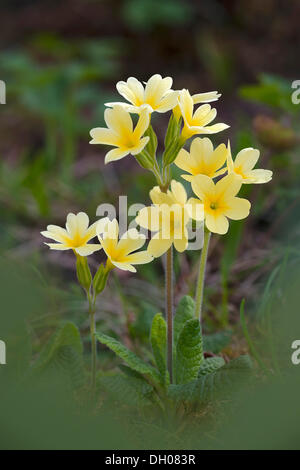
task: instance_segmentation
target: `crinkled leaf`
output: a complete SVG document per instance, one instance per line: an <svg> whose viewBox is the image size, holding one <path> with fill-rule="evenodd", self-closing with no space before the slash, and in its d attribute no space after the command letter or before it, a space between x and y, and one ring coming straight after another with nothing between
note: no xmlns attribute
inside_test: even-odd
<svg viewBox="0 0 300 470"><path fill-rule="evenodd" d="M141 406L152 405L151 396L153 392L153 387L148 384L145 380L124 375L120 373L118 374L111 374L100 376L98 380L99 385L104 387L107 392L109 397L125 405L136 407L137 405Z"/></svg>
<svg viewBox="0 0 300 470"><path fill-rule="evenodd" d="M177 307L174 319L173 329L174 333L174 344L176 347L178 340L179 336L182 330L185 323L189 320L194 318L195 306L194 300L190 296L186 295L182 297Z"/></svg>
<svg viewBox="0 0 300 470"><path fill-rule="evenodd" d="M250 372L252 367L252 363L250 357L246 355L242 355L226 364L208 375L202 375L196 379L188 383L177 385L170 385L168 390L169 392L169 396L176 401L181 401L189 403L203 403L217 398L219 394L227 397L237 387L243 385L250 376Z"/></svg>
<svg viewBox="0 0 300 470"><path fill-rule="evenodd" d="M203 361L202 339L201 328L199 320L194 318L186 322L180 334L176 350L175 375L177 384L183 384L189 382L194 379L197 378L200 365Z"/></svg>
<svg viewBox="0 0 300 470"><path fill-rule="evenodd" d="M80 387L85 382L85 373L82 355L83 349L79 331L74 323L68 322L59 329L50 339L41 352L32 369L33 373L40 373L46 370L57 369L63 373L68 375L74 387Z"/></svg>
<svg viewBox="0 0 300 470"><path fill-rule="evenodd" d="M224 365L225 363L224 359L221 357L216 357L211 357L204 360L201 365L198 372L198 377L201 376L209 374L215 371Z"/></svg>
<svg viewBox="0 0 300 470"><path fill-rule="evenodd" d="M154 316L152 324L150 338L153 354L159 371L161 376L161 380L162 384L165 384L167 380L166 355L167 343L167 327L166 323L160 312Z"/></svg>
<svg viewBox="0 0 300 470"><path fill-rule="evenodd" d="M131 351L118 341L116 339L104 334L100 333L96 333L96 337L100 343L105 345L114 352L118 356L131 368L137 372L149 376L153 379L158 382L160 379L158 371L150 365L144 362L137 356Z"/></svg>

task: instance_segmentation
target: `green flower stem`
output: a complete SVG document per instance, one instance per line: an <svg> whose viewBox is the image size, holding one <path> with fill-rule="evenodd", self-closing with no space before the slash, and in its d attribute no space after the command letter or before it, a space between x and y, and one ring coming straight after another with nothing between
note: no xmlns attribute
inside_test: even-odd
<svg viewBox="0 0 300 470"><path fill-rule="evenodd" d="M96 381L96 372L97 354L97 350L95 332L96 332L95 317L95 299L92 299L90 292L87 292L87 296L89 304L90 325L91 343L92 360L91 365L91 369L92 373L91 378L91 387L92 391L95 391Z"/></svg>
<svg viewBox="0 0 300 470"><path fill-rule="evenodd" d="M166 302L167 332L167 365L171 384L173 381L173 249L172 245L166 253L165 284L165 288L166 292L165 296Z"/></svg>
<svg viewBox="0 0 300 470"><path fill-rule="evenodd" d="M158 164L156 163L153 167L152 171L155 176L157 181L160 186L162 185L162 181L160 173L160 170Z"/></svg>
<svg viewBox="0 0 300 470"><path fill-rule="evenodd" d="M202 311L203 297L204 285L206 265L207 260L208 250L211 232L205 228L204 231L204 242L201 254L197 284L196 285L195 308L195 316L199 318L200 323L201 321Z"/></svg>
<svg viewBox="0 0 300 470"><path fill-rule="evenodd" d="M165 308L167 324L167 366L169 374L170 382L171 384L173 381L173 249L172 244L166 253L165 276ZM160 187L161 191L167 192L169 184L169 180L166 174L164 180Z"/></svg>

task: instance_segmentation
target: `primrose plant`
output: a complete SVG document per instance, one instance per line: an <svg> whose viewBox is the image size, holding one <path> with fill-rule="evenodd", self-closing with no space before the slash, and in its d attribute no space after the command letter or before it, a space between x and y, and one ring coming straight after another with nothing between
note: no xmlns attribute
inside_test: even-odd
<svg viewBox="0 0 300 470"><path fill-rule="evenodd" d="M191 95L187 89L172 90L172 78L156 74L144 85L133 77L117 83L117 90L126 101L107 103L104 117L107 127L91 129L91 144L101 144L113 147L105 156L105 163L115 162L131 154L143 168L152 172L157 184L149 191L152 204L140 210L136 218L137 225L151 232L151 237L146 250L138 251L146 243L146 236L135 229L130 229L120 237L117 219L103 218L89 226L88 216L82 212L67 215L66 229L50 224L42 235L56 241L48 244L51 249L64 250L72 249L76 257L77 277L87 296L89 307L92 353L92 389L96 387L96 340L106 345L127 364L123 376L144 394L155 394L161 404L161 396L186 401L196 401L203 398L204 380L208 374L212 378L217 372L221 378L229 374L232 369L249 367L250 361L245 355L226 364L221 356L205 358L204 351L218 353L222 347L219 338L203 338L201 329L203 296L206 264L211 233L225 235L229 227L229 220L239 220L248 217L251 205L248 200L237 196L243 184L266 183L272 179L272 171L254 168L259 158L259 151L250 147L241 150L233 161L229 142L215 147L208 137L194 137L204 134L214 134L226 130L229 126L223 123L213 123L218 112L209 103L219 100L220 96L216 91ZM165 318L160 314L155 315L152 323L150 339L153 355L153 364L145 362L115 339L96 331L95 324L96 297L104 290L110 272L114 269L136 272L135 265L148 263L161 256L165 256ZM199 272L195 290L195 301L188 296L183 297L173 315L173 249L180 253L188 249L189 241L188 227L193 221L200 231L204 227L204 239L199 264ZM151 123L152 113L164 113L171 112L164 140L164 149L160 159L157 154L158 140ZM86 258L99 249L104 249L107 259L105 264L101 264L93 278ZM173 163L184 172L181 177L190 184L194 196L189 198L182 183L172 178L172 167ZM97 243L89 242L95 237L99 239Z"/></svg>

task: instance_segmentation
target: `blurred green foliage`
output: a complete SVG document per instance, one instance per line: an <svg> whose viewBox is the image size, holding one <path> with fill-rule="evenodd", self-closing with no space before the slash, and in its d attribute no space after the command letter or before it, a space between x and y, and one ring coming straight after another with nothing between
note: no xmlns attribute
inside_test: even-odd
<svg viewBox="0 0 300 470"><path fill-rule="evenodd" d="M124 4L122 10L122 16L130 28L141 31L144 33L152 30L156 26L182 25L186 23L191 19L193 10L192 5L181 0L166 0L162 2L159 0L127 0Z"/></svg>
<svg viewBox="0 0 300 470"><path fill-rule="evenodd" d="M279 30L275 20L262 37L258 31L256 3L232 7L230 14L222 2L186 2L178 0L127 0L121 2L117 12L113 8L111 26L103 24L96 33L90 20L86 32L56 30L50 26L45 33L39 25L32 33L26 21L22 41L17 36L0 56L1 77L7 84L7 106L1 106L0 219L1 260L0 279L2 301L0 338L7 342L8 365L0 368L1 390L1 448L267 448L297 448L299 372L290 362L290 346L299 331L299 209L299 107L291 103L291 77L296 78L294 69L268 62L267 49L278 44L273 39L279 31L283 42L287 37L290 51L292 42L287 34L293 29L282 10ZM45 251L41 253L39 232L48 222L61 223L67 212L83 209L94 216L97 205L103 201L116 203L119 193L128 194L128 203L147 202L147 195L154 182L151 175L139 169L129 157L116 168L113 164L101 172L104 149L93 150L99 162L90 164L88 149L89 129L103 124L104 103L116 99L115 82L136 74L140 80L154 73L173 75L176 88L187 79L193 93L218 88L224 95L216 107L226 123L230 121L235 137L232 147L236 151L248 146L260 148L262 165L275 171L273 182L265 188L243 188L244 195L253 200L252 221L232 222L227 238L214 240L205 295L203 348L218 363L210 381L217 384L224 372L222 359L232 359L248 350L254 359L256 377L248 388L235 396L236 385L232 386L229 404L217 393L210 413L210 406L199 410L179 406L178 418L171 416L165 422L154 410L150 390L137 375L133 387L127 377L130 373L109 350L99 345L100 366L98 381L103 390L103 402L96 414L91 412L89 399L80 381L87 369L90 351L85 303L69 258L55 258L51 265ZM126 277L110 281L106 296L98 307L97 328L117 340L126 340L127 347L152 364L153 358L148 343L153 316L164 308L162 268L158 262L140 268L141 282ZM176 301L185 293L192 294L199 252L175 257L176 279ZM296 63L293 53L285 54L284 45L276 56ZM269 18L268 5L260 3L260 19ZM104 5L103 18L114 2L89 2ZM69 392L72 379L80 396ZM239 310L242 298L246 299L240 322ZM12 11L18 2L5 2ZM261 36L265 50L255 40ZM203 384L201 377L195 389Z"/></svg>

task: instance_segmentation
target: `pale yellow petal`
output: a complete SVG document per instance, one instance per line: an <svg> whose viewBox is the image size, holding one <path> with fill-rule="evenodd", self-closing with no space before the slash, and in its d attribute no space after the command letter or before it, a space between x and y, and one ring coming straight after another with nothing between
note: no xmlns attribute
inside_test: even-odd
<svg viewBox="0 0 300 470"><path fill-rule="evenodd" d="M130 253L139 249L144 245L146 239L145 235L140 233L134 228L129 230L123 234L118 244L117 249L118 252L123 254L124 256L129 254Z"/></svg>
<svg viewBox="0 0 300 470"><path fill-rule="evenodd" d="M209 195L215 194L215 185L212 179L212 178L209 177L205 175L198 175L193 178L192 182L192 186L193 192L200 198L198 199L204 200L208 194Z"/></svg>
<svg viewBox="0 0 300 470"><path fill-rule="evenodd" d="M130 153L128 149L118 148L116 148L111 150L106 154L105 159L105 164L109 163L110 162L119 160L123 158Z"/></svg>
<svg viewBox="0 0 300 470"><path fill-rule="evenodd" d="M171 183L171 190L173 194L176 201L178 201L178 203L183 205L186 203L187 199L187 195L184 187L181 183L176 181L177 180L172 180Z"/></svg>
<svg viewBox="0 0 300 470"><path fill-rule="evenodd" d="M269 182L272 178L273 173L271 170L259 169L255 169L250 171L246 174L247 178L248 179L243 180L244 185L245 184L260 184Z"/></svg>
<svg viewBox="0 0 300 470"><path fill-rule="evenodd" d="M192 181L194 177L194 175L191 175L183 174L179 176L183 177L182 178L189 182L193 182Z"/></svg>
<svg viewBox="0 0 300 470"><path fill-rule="evenodd" d="M246 218L249 214L249 213L251 206L250 202L247 200L242 198L234 197L230 202L229 208L224 211L224 215L225 215L231 219L236 220L238 220Z"/></svg>
<svg viewBox="0 0 300 470"><path fill-rule="evenodd" d="M198 221L202 221L204 218L204 206L199 199L193 198L192 197L188 199L186 207L191 218Z"/></svg>
<svg viewBox="0 0 300 470"><path fill-rule="evenodd" d="M138 155L145 147L149 141L150 138L147 136L142 138L141 138L136 146L129 149L129 152L133 155Z"/></svg>
<svg viewBox="0 0 300 470"><path fill-rule="evenodd" d="M140 82L134 77L129 77L127 81L128 82L121 81L117 83L116 87L118 91L121 95L122 96L133 104L139 106L144 102L144 88L141 82Z"/></svg>
<svg viewBox="0 0 300 470"><path fill-rule="evenodd" d="M241 168L242 173L246 173L254 168L259 158L260 153L259 150L251 148L245 148L238 153L234 162L234 166Z"/></svg>
<svg viewBox="0 0 300 470"><path fill-rule="evenodd" d="M234 165L232 157L230 142L228 139L227 152L227 164L228 174L231 174L234 170Z"/></svg>
<svg viewBox="0 0 300 470"><path fill-rule="evenodd" d="M213 91L211 92L201 93L193 95L192 97L195 105L201 103L207 103L212 102L217 100L222 96L217 91Z"/></svg>
<svg viewBox="0 0 300 470"><path fill-rule="evenodd" d="M210 214L206 214L205 222L207 227L211 232L219 234L223 234L227 233L229 226L228 220L227 219L223 214L215 215Z"/></svg>
<svg viewBox="0 0 300 470"><path fill-rule="evenodd" d="M218 123L211 126L207 126L202 129L201 133L212 134L214 134L222 131L230 127L226 124L222 123Z"/></svg>
<svg viewBox="0 0 300 470"><path fill-rule="evenodd" d="M76 216L77 220L77 226L79 233L83 234L87 229L89 224L89 218L87 214L83 212L79 212Z"/></svg>
<svg viewBox="0 0 300 470"><path fill-rule="evenodd" d="M111 259L111 263L119 269L125 271L133 272L134 273L136 272L136 268L130 264L128 263L115 261Z"/></svg>
<svg viewBox="0 0 300 470"><path fill-rule="evenodd" d="M93 253L102 249L102 246L99 244L86 244L86 245L79 247L74 248L75 251L81 256L87 256Z"/></svg>
<svg viewBox="0 0 300 470"><path fill-rule="evenodd" d="M137 224L144 228L148 229L152 231L158 231L160 228L160 211L158 206L150 206L144 208L140 210L135 220Z"/></svg>
<svg viewBox="0 0 300 470"><path fill-rule="evenodd" d="M242 183L241 179L237 178L235 174L231 174L224 177L219 181L216 184L216 193L218 198L221 198L220 197L224 199L231 198L236 195L239 191L241 187Z"/></svg>
<svg viewBox="0 0 300 470"><path fill-rule="evenodd" d="M116 106L120 106L126 111L130 113L135 113L139 114L140 110L140 107L128 103L118 102L107 102L109 103L105 103L105 106L112 108Z"/></svg>
<svg viewBox="0 0 300 470"><path fill-rule="evenodd" d="M145 88L145 102L149 103L155 110L160 101L166 93L171 87L173 81L171 77L167 77L163 78L158 74L154 74L148 81Z"/></svg>
<svg viewBox="0 0 300 470"><path fill-rule="evenodd" d="M216 115L216 111L214 107L213 110L209 104L205 104L198 107L193 116L193 125L197 125L202 126L214 119ZM210 119L211 115L213 117Z"/></svg>
<svg viewBox="0 0 300 470"><path fill-rule="evenodd" d="M186 228L182 234L181 238L174 236L174 241L173 241L175 249L179 252L181 252L185 251L188 245L188 234Z"/></svg>
<svg viewBox="0 0 300 470"><path fill-rule="evenodd" d="M150 116L149 111L147 108L143 108L139 116L138 122L136 126L133 135L134 133L135 138L140 139L143 134L145 133L149 126L150 120Z"/></svg>
<svg viewBox="0 0 300 470"><path fill-rule="evenodd" d="M117 219L113 219L106 224L104 232L105 237L109 238L110 239L118 240L119 232L119 227Z"/></svg>
<svg viewBox="0 0 300 470"><path fill-rule="evenodd" d="M149 194L153 204L157 204L162 205L162 204L171 205L175 202L172 193L170 193L170 191L167 193L162 192L158 186L155 186L150 192Z"/></svg>
<svg viewBox="0 0 300 470"><path fill-rule="evenodd" d="M170 77L164 77L166 78L161 78L160 82L158 85L156 92L156 94L158 97L160 99L165 96L168 92L170 92L173 82L173 79Z"/></svg>
<svg viewBox="0 0 300 470"><path fill-rule="evenodd" d="M188 90L184 89L180 91L179 96L178 102L180 107L183 118L185 122L185 123L190 125L192 119L193 111L193 100Z"/></svg>
<svg viewBox="0 0 300 470"><path fill-rule="evenodd" d="M225 144L222 143L217 147L216 148L211 156L211 165L214 167L215 171L219 169L225 164L227 157L227 149L225 145ZM209 164L209 161L206 162Z"/></svg>
<svg viewBox="0 0 300 470"><path fill-rule="evenodd" d="M192 167L190 163L191 161L190 154L187 150L183 149L181 149L176 158L174 162L178 168L179 167L181 169L190 173L192 173Z"/></svg>
<svg viewBox="0 0 300 470"><path fill-rule="evenodd" d="M108 257L112 256L115 253L118 242L119 227L116 219L112 219L114 220L108 222L105 226L105 228L103 234L98 234L98 236L100 243Z"/></svg>
<svg viewBox="0 0 300 470"><path fill-rule="evenodd" d="M49 248L54 250L58 250L62 251L71 249L71 247L58 243L45 243L45 244L50 247Z"/></svg>
<svg viewBox="0 0 300 470"><path fill-rule="evenodd" d="M111 220L107 217L105 217L100 219L92 225L96 227L96 235L98 236L102 236L102 235L105 231L107 225L110 221Z"/></svg>
<svg viewBox="0 0 300 470"><path fill-rule="evenodd" d="M174 91L169 91L171 92L167 93L165 97L160 101L155 110L156 111L160 113L164 113L169 111L177 106L178 103L177 98L177 93Z"/></svg>
<svg viewBox="0 0 300 470"><path fill-rule="evenodd" d="M54 225L48 225L47 227L47 231L40 232L44 237L52 239L58 242L62 242L62 243L68 238L68 234L66 230L58 226Z"/></svg>
<svg viewBox="0 0 300 470"><path fill-rule="evenodd" d="M121 106L117 105L112 108L106 109L104 113L104 118L106 123L109 128L113 130L116 134L121 135L127 134L133 131L133 125L132 120L130 114Z"/></svg>
<svg viewBox="0 0 300 470"><path fill-rule="evenodd" d="M146 250L145 250L134 253L133 253L128 256L125 258L125 262L126 262L130 264L145 264L151 262L153 259L152 255Z"/></svg>
<svg viewBox="0 0 300 470"><path fill-rule="evenodd" d="M101 144L117 146L120 138L118 134L115 133L112 129L102 128L93 128L90 132L92 139L89 144Z"/></svg>
<svg viewBox="0 0 300 470"><path fill-rule="evenodd" d="M67 215L66 228L69 236L73 238L77 233L77 218L75 214L71 213L70 213Z"/></svg>
<svg viewBox="0 0 300 470"><path fill-rule="evenodd" d="M154 258L159 257L163 254L169 249L172 244L172 239L166 239L161 236L160 232L153 236L148 245L148 251Z"/></svg>
<svg viewBox="0 0 300 470"><path fill-rule="evenodd" d="M190 148L190 152L192 161L191 162L191 166L199 167L200 169L203 165L203 161L206 165L211 159L211 157L213 153L213 145L210 139L208 138L202 138L196 137L192 142Z"/></svg>

